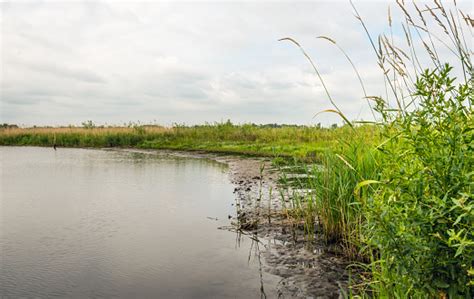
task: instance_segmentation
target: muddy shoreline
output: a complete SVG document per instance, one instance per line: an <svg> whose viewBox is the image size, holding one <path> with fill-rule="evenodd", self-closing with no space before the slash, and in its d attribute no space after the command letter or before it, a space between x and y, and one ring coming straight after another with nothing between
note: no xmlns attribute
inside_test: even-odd
<svg viewBox="0 0 474 299"><path fill-rule="evenodd" d="M290 204L290 199L283 193L279 192L278 180L279 176L278 170L273 167L270 159L222 154L165 150L154 150L126 149L121 151L154 154L177 157L210 159L228 165L228 173L230 181L234 186L236 213L231 220L232 226L219 228L235 231L258 241L260 255L263 261L263 270L271 274L279 276L281 280L277 287L277 291L281 298L342 298L341 289L346 289L349 278L347 267L350 263L340 253L336 245L330 246L326 245L317 233L312 240L308 240L304 233L300 223L296 223L288 219L283 212Z"/></svg>

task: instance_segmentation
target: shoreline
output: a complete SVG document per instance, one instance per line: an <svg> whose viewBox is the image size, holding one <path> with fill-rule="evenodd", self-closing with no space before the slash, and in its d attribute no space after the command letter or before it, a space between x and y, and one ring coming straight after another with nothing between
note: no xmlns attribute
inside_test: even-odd
<svg viewBox="0 0 474 299"><path fill-rule="evenodd" d="M349 279L347 268L351 262L338 252L337 245L327 245L317 233L312 240L308 240L300 224L289 220L284 214L284 204L289 204L289 196L282 196L278 191L278 170L272 166L269 158L262 157L258 158L224 154L211 153L203 151L185 151L142 149L107 149L112 150L188 158L207 159L228 165L227 172L231 183L235 186L234 191L236 203L236 217L232 217L231 221L232 225L228 227L220 227L219 229L229 230L246 235L262 244L260 250L263 261L263 271L281 277L277 290L282 298L342 298L342 290L346 290Z"/></svg>
<svg viewBox="0 0 474 299"><path fill-rule="evenodd" d="M284 214L285 206L289 206L291 199L288 194L280 194L278 182L279 176L278 170L273 166L269 157L258 157L241 154L228 154L196 150L189 151L183 150L151 149L112 147L70 147L74 149L78 149L112 151L137 153L197 159L208 159L228 166L227 172L230 183L235 186L233 193L235 197L236 217L231 217L231 226L221 227L217 229L229 230L248 237L260 243L259 253L263 261L262 270L281 278L276 290L281 298L343 298L342 290L347 290L349 275L347 268L351 263L348 259L341 254L337 244L326 244L319 233L315 233L313 240L308 240L301 223L291 219ZM44 146L31 146L44 148Z"/></svg>

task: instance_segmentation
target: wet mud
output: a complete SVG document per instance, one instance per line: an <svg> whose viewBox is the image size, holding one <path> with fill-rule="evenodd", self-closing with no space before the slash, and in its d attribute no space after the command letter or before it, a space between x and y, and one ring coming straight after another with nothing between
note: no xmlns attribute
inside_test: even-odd
<svg viewBox="0 0 474 299"><path fill-rule="evenodd" d="M181 157L211 159L228 165L229 178L234 185L236 215L229 215L232 225L219 228L236 232L241 237L251 238L255 244L255 253L261 261L262 270L282 278L277 287L277 292L280 298L343 298L343 292L347 287L349 279L349 261L344 257L336 244L329 245L324 242L318 232L308 240L308 235L304 232L302 223L298 223L284 215L285 207L290 207L290 198L281 192L281 188L278 184L279 174L278 169L272 166L271 161L265 158L253 158L198 152L131 150L126 150Z"/></svg>
<svg viewBox="0 0 474 299"><path fill-rule="evenodd" d="M252 158L217 157L216 160L228 163L231 181L236 185L235 191L237 202L237 216L234 220L234 227L257 239L262 243L263 269L272 274L282 277L277 291L282 298L342 298L342 290L346 289L349 278L348 267L350 263L341 253L337 245L327 245L317 233L309 240L303 229L302 224L293 222L283 213L284 207L290 207L290 200L288 196L279 192L278 180L279 176L278 170L274 168L269 160Z"/></svg>

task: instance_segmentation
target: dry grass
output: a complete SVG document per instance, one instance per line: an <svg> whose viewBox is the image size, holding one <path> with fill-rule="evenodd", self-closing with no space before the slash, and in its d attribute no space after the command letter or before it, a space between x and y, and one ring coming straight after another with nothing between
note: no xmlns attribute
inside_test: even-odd
<svg viewBox="0 0 474 299"><path fill-rule="evenodd" d="M137 132L137 129L132 127L98 127L94 128L72 127L35 127L33 128L10 128L0 129L0 134L4 136L16 136L26 134L38 135L65 134L74 134L93 135L116 134L133 134ZM143 126L142 129L145 133L157 134L161 134L167 132L171 132L174 128L169 128L158 126Z"/></svg>

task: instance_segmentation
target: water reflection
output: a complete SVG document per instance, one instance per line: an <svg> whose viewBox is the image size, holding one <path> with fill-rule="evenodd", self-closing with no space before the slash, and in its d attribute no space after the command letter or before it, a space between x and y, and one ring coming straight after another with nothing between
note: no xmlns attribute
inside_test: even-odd
<svg viewBox="0 0 474 299"><path fill-rule="evenodd" d="M262 271L258 236L248 238L216 227L229 225L228 215L235 215L233 188L226 176L226 165L201 159L171 158L145 154L77 149L59 149L3 147L0 151L2 170L1 185L0 244L1 248L0 293L1 297L56 297L79 298L103 297L144 298L255 298L276 297L275 287L279 279Z"/></svg>

